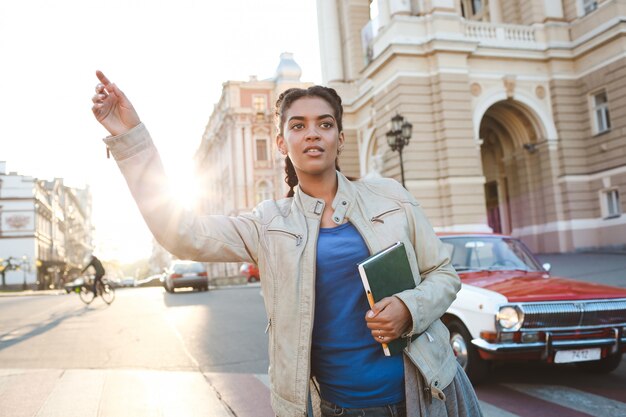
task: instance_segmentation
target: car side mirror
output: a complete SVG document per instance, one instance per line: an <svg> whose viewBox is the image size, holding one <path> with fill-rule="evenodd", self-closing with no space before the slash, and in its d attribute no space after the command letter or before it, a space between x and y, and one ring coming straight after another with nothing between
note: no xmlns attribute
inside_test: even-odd
<svg viewBox="0 0 626 417"><path fill-rule="evenodd" d="M542 265L543 269L547 272L550 272L551 268L551 264L549 263L543 263Z"/></svg>

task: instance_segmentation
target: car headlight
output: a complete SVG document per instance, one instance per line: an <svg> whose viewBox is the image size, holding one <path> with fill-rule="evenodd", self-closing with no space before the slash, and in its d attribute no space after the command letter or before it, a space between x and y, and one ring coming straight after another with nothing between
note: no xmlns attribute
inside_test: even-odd
<svg viewBox="0 0 626 417"><path fill-rule="evenodd" d="M515 331L519 330L523 322L523 313L517 307L509 306L502 306L496 316L496 321L502 331Z"/></svg>

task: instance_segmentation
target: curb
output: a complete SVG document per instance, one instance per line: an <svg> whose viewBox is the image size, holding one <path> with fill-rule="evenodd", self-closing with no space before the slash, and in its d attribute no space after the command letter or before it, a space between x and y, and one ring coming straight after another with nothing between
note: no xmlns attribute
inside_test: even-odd
<svg viewBox="0 0 626 417"><path fill-rule="evenodd" d="M64 295L68 293L64 290L42 290L38 291L32 290L28 290L24 291L0 291L0 297L9 297L32 296L47 296Z"/></svg>

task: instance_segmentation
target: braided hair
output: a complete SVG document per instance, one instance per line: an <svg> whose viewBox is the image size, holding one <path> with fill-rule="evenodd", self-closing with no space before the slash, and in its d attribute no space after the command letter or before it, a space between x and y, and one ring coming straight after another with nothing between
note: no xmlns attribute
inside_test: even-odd
<svg viewBox="0 0 626 417"><path fill-rule="evenodd" d="M286 90L280 94L275 106L275 117L278 131L281 137L284 133L283 129L285 121L284 119L287 111L296 100L306 97L317 97L323 99L330 105L334 112L334 116L337 124L338 131L342 133L342 118L343 112L342 101L340 97L334 89L327 87L316 85L306 89L298 88L291 88ZM298 183L298 178L293 163L287 155L285 161L285 181L289 187L287 197L293 197L294 193L294 188ZM336 170L340 171L337 158L335 164Z"/></svg>

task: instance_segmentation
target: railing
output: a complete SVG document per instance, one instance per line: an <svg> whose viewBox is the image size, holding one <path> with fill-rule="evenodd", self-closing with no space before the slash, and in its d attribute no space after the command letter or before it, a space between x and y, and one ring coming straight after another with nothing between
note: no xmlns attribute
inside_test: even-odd
<svg viewBox="0 0 626 417"><path fill-rule="evenodd" d="M370 20L361 30L361 44L363 49L364 63L367 66L373 57L373 41L377 34L378 30L378 24L377 20Z"/></svg>
<svg viewBox="0 0 626 417"><path fill-rule="evenodd" d="M452 39L457 40L461 37L467 40L472 40L492 46L501 47L538 49L543 47L540 41L544 37L540 29L531 26L471 21L462 21L461 33L430 33L426 30L416 38L402 37L403 42L411 42L411 38L418 43L426 42L430 39L434 39L440 36L444 39L447 35ZM379 29L379 22L371 19L361 30L361 44L366 67L374 58L374 45ZM426 20L414 17L405 17L400 21L406 23L412 18L417 24L425 25ZM379 49L384 50L384 46L379 45Z"/></svg>
<svg viewBox="0 0 626 417"><path fill-rule="evenodd" d="M467 21L464 24L465 28L464 33L466 38L482 41L522 42L525 43L532 42L536 42L535 29L527 26L507 25Z"/></svg>

